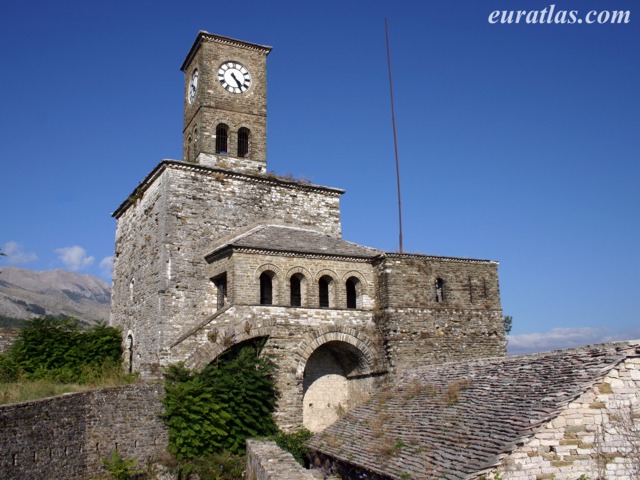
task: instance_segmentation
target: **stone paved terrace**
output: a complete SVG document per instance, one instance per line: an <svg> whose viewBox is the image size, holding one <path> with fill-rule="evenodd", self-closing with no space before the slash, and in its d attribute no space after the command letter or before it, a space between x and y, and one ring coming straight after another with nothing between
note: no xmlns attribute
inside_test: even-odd
<svg viewBox="0 0 640 480"><path fill-rule="evenodd" d="M370 403L355 409L309 441L308 446L318 454L316 461L330 459L377 474L382 478L429 478L470 479L488 473L513 451L521 447L571 403L597 384L609 373L628 362L638 363L640 356L640 341L614 343L524 356L495 358L422 367L407 372L389 388L375 395ZM639 398L636 381L635 398ZM533 478L557 478L550 476Z"/></svg>

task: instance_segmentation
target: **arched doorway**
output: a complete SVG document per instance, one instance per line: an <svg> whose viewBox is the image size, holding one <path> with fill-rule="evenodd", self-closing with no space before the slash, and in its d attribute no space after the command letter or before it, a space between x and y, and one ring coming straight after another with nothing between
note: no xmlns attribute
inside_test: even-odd
<svg viewBox="0 0 640 480"><path fill-rule="evenodd" d="M311 354L306 363L303 378L303 425L312 432L320 432L337 420L341 415L369 398L372 385L370 376L359 375L360 371L366 366L366 360L362 352L357 348L349 343L338 341L330 341L320 346Z"/></svg>

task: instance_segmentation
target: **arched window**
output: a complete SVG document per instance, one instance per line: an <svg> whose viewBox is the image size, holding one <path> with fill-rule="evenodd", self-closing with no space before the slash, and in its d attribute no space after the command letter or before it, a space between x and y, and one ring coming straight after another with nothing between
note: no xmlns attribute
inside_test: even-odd
<svg viewBox="0 0 640 480"><path fill-rule="evenodd" d="M319 291L319 307L330 307L330 299L329 288L332 281L331 277L325 275L320 278L318 283Z"/></svg>
<svg viewBox="0 0 640 480"><path fill-rule="evenodd" d="M434 285L435 289L435 301L438 302L444 301L445 297L444 285L445 281L441 278L437 278Z"/></svg>
<svg viewBox="0 0 640 480"><path fill-rule="evenodd" d="M128 369L129 373L133 373L133 360L134 346L133 335L130 330L126 338L125 347L125 353L128 364Z"/></svg>
<svg viewBox="0 0 640 480"><path fill-rule="evenodd" d="M220 124L216 127L215 150L216 154L227 154L228 150L228 133L229 127L225 124Z"/></svg>
<svg viewBox="0 0 640 480"><path fill-rule="evenodd" d="M290 305L294 307L300 307L302 304L302 274L296 274L290 277Z"/></svg>
<svg viewBox="0 0 640 480"><path fill-rule="evenodd" d="M238 135L237 156L241 158L247 157L249 153L249 136L250 132L248 128L243 127L238 130Z"/></svg>
<svg viewBox="0 0 640 480"><path fill-rule="evenodd" d="M359 293L360 287L359 283L360 283L359 279L355 277L349 277L346 282L346 290L347 304L347 308L354 309L359 307L362 305L358 305L360 302L360 297Z"/></svg>
<svg viewBox="0 0 640 480"><path fill-rule="evenodd" d="M273 272L263 272L260 276L260 305L271 305L273 302Z"/></svg>

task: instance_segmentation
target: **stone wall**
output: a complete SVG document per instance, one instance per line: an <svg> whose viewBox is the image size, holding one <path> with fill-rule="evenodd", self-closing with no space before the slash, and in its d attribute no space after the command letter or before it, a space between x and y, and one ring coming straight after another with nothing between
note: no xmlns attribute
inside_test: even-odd
<svg viewBox="0 0 640 480"><path fill-rule="evenodd" d="M216 297L204 257L216 246L219 239L248 226L268 220L277 223L297 222L299 226L308 227L336 237L340 237L339 190L280 180L269 176L251 175L166 160L154 170L130 198L113 214L117 219L111 321L113 325L122 325L125 336L130 329L134 339L133 370L139 370L144 377L159 377L161 366L172 360L160 358L160 350L174 341L182 330L197 325L213 313L216 307Z"/></svg>
<svg viewBox="0 0 640 480"><path fill-rule="evenodd" d="M573 401L558 416L502 462L502 469L510 480L526 480L533 478L540 480L574 480L584 474L591 478L622 479L640 478L640 431L638 425L640 417L640 356L628 358L614 369L599 383L590 388L581 396Z"/></svg>
<svg viewBox="0 0 640 480"><path fill-rule="evenodd" d="M415 255L389 254L378 264L378 276L380 312L379 322L383 329L390 365L397 374L414 366L470 359L506 355L506 344L500 299L497 266L496 262L489 261Z"/></svg>
<svg viewBox="0 0 640 480"><path fill-rule="evenodd" d="M306 363L315 351L326 345L333 345L331 356L341 365L343 384L351 402L342 406L345 410L358 404L368 398L368 394L380 381L387 369L382 341L378 334L372 311L346 309L306 308L271 306L244 306L232 305L196 330L186 331L182 341L172 346L166 356L183 361L191 368L201 369L230 347L257 338L267 338L263 354L273 359L278 366L276 381L280 396L275 417L279 426L288 431L295 431L303 425L303 406L306 392L304 384ZM333 364L324 364L327 373L335 374ZM337 403L324 413L335 415ZM349 367L354 359L357 363L356 368Z"/></svg>
<svg viewBox="0 0 640 480"><path fill-rule="evenodd" d="M19 334L20 330L19 328L0 328L0 354L6 351L9 347L15 341Z"/></svg>
<svg viewBox="0 0 640 480"><path fill-rule="evenodd" d="M100 459L108 456L112 450L117 450L122 456L136 458L141 466L147 459L155 457L167 449L167 431L159 416L162 411L160 400L164 387L159 383L140 383L126 386L65 395L39 400L0 406L0 478L7 480L51 479L80 480L95 477L103 477L105 473L101 466Z"/></svg>
<svg viewBox="0 0 640 480"><path fill-rule="evenodd" d="M247 461L246 480L280 480L284 479L299 480L317 480L323 478L322 472L316 472L305 469L299 465L290 453L282 450L273 442L268 442L252 440L247 440Z"/></svg>
<svg viewBox="0 0 640 480"><path fill-rule="evenodd" d="M329 276L332 280L329 289L329 305L334 308L347 309L346 286L347 278L354 277L359 279L358 308L371 310L375 307L376 285L374 271L370 261L365 260L347 259L306 255L292 256L235 252L232 256L212 263L209 269L208 277L213 278L227 271L229 301L236 304L249 305L260 305L260 274L264 271L273 272L273 305L290 305L290 277L298 273L302 279L301 291L302 295L302 306L319 308L319 295L318 282L321 276ZM209 302L214 303L217 294L211 293L214 298Z"/></svg>

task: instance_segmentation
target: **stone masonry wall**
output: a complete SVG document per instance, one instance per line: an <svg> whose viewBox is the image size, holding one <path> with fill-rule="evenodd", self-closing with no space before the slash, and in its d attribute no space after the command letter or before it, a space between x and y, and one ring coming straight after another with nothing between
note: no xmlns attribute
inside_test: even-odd
<svg viewBox="0 0 640 480"><path fill-rule="evenodd" d="M246 175L167 160L146 179L133 202L123 204L114 215L118 218L111 323L123 326L124 335L131 329L134 336L134 368L147 377L158 377L160 365L166 360L159 358L159 350L175 341L178 332L198 324L215 311L215 290L207 274L207 264L203 257L216 246L216 241L224 236L253 224L268 221L279 223L294 222L339 237L340 233L339 197L343 191L278 180L267 176Z"/></svg>
<svg viewBox="0 0 640 480"><path fill-rule="evenodd" d="M164 247L167 236L166 201L167 177L159 176L142 194L138 189L131 197L131 206L119 216L116 227L116 237L112 289L111 324L122 327L122 335L126 338L129 331L133 331L133 357L134 369L139 369L149 376L160 376L158 352L164 343L164 335L161 297L160 293L167 289L166 273L171 267L171 262ZM142 344L145 348L138 348L138 344Z"/></svg>
<svg viewBox="0 0 640 480"><path fill-rule="evenodd" d="M260 304L260 274L264 271L274 272L273 283L273 305L290 305L290 279L293 274L300 274L303 278L301 287L302 293L302 306L319 307L319 295L318 282L321 276L330 276L333 280L330 289L330 306L334 308L347 308L346 281L349 277L359 278L359 308L372 310L375 306L376 286L376 278L370 262L328 257L320 258L309 256L300 256L294 257L275 254L250 254L239 252L233 254L230 259L226 258L212 264L209 269L208 277L211 278L227 271L229 301L236 304L255 305Z"/></svg>
<svg viewBox="0 0 640 480"><path fill-rule="evenodd" d="M384 331L390 365L398 373L414 366L459 360L503 355L507 352L500 300L497 267L496 262L411 255L389 254L378 266L378 276L381 325ZM437 278L443 281L441 291L437 293Z"/></svg>
<svg viewBox="0 0 640 480"><path fill-rule="evenodd" d="M158 383L140 383L126 386L58 396L46 399L0 406L0 478L7 480L51 479L82 480L106 475L99 459L107 457L114 448L123 456L137 459L140 464L166 450L167 444L167 434L165 426L159 416L162 410L160 402L163 386Z"/></svg>
<svg viewBox="0 0 640 480"><path fill-rule="evenodd" d="M226 123L230 130L228 151L232 156L237 150L237 132L240 127L250 128L250 140L249 159L259 167L266 170L266 132L267 98L266 57L270 49L256 46L249 46L243 42L217 41L215 36L206 35L198 36L203 40L197 49L192 51L189 64L183 66L185 73L185 93L188 91L193 70L197 68L199 73L198 90L193 102L189 103L187 94L184 98L183 159L192 161L200 152L215 153L215 131L217 124ZM223 89L218 80L218 69L222 63L229 60L241 62L252 74L252 86L242 95L231 94ZM190 144L188 140L190 135L193 140Z"/></svg>
<svg viewBox="0 0 640 480"><path fill-rule="evenodd" d="M0 328L0 354L6 351L13 343L19 335L20 329L18 328Z"/></svg>
<svg viewBox="0 0 640 480"><path fill-rule="evenodd" d="M276 480L289 479L294 480L315 480L324 478L321 471L315 472L305 469L299 465L290 453L282 450L273 442L269 442L250 440L247 443L247 461L246 480Z"/></svg>
<svg viewBox="0 0 640 480"><path fill-rule="evenodd" d="M609 372L605 378L571 403L552 421L546 425L521 447L503 460L501 469L509 480L574 480L583 475L593 479L631 479L640 478L640 432L638 425L640 418L640 356L631 357Z"/></svg>
<svg viewBox="0 0 640 480"><path fill-rule="evenodd" d="M281 428L290 431L299 429L303 424L303 383L307 361L314 351L325 344L342 345L352 350L362 363L362 369L357 372L361 377L349 386L354 405L367 396L356 383L365 388L373 388L387 369L382 343L373 320L373 312L367 311L266 306L231 306L196 331L188 332L183 341L172 347L169 355L177 360L184 360L189 367L201 369L230 347L254 338L268 338L262 353L273 359L278 366L276 382L280 395L275 418Z"/></svg>

